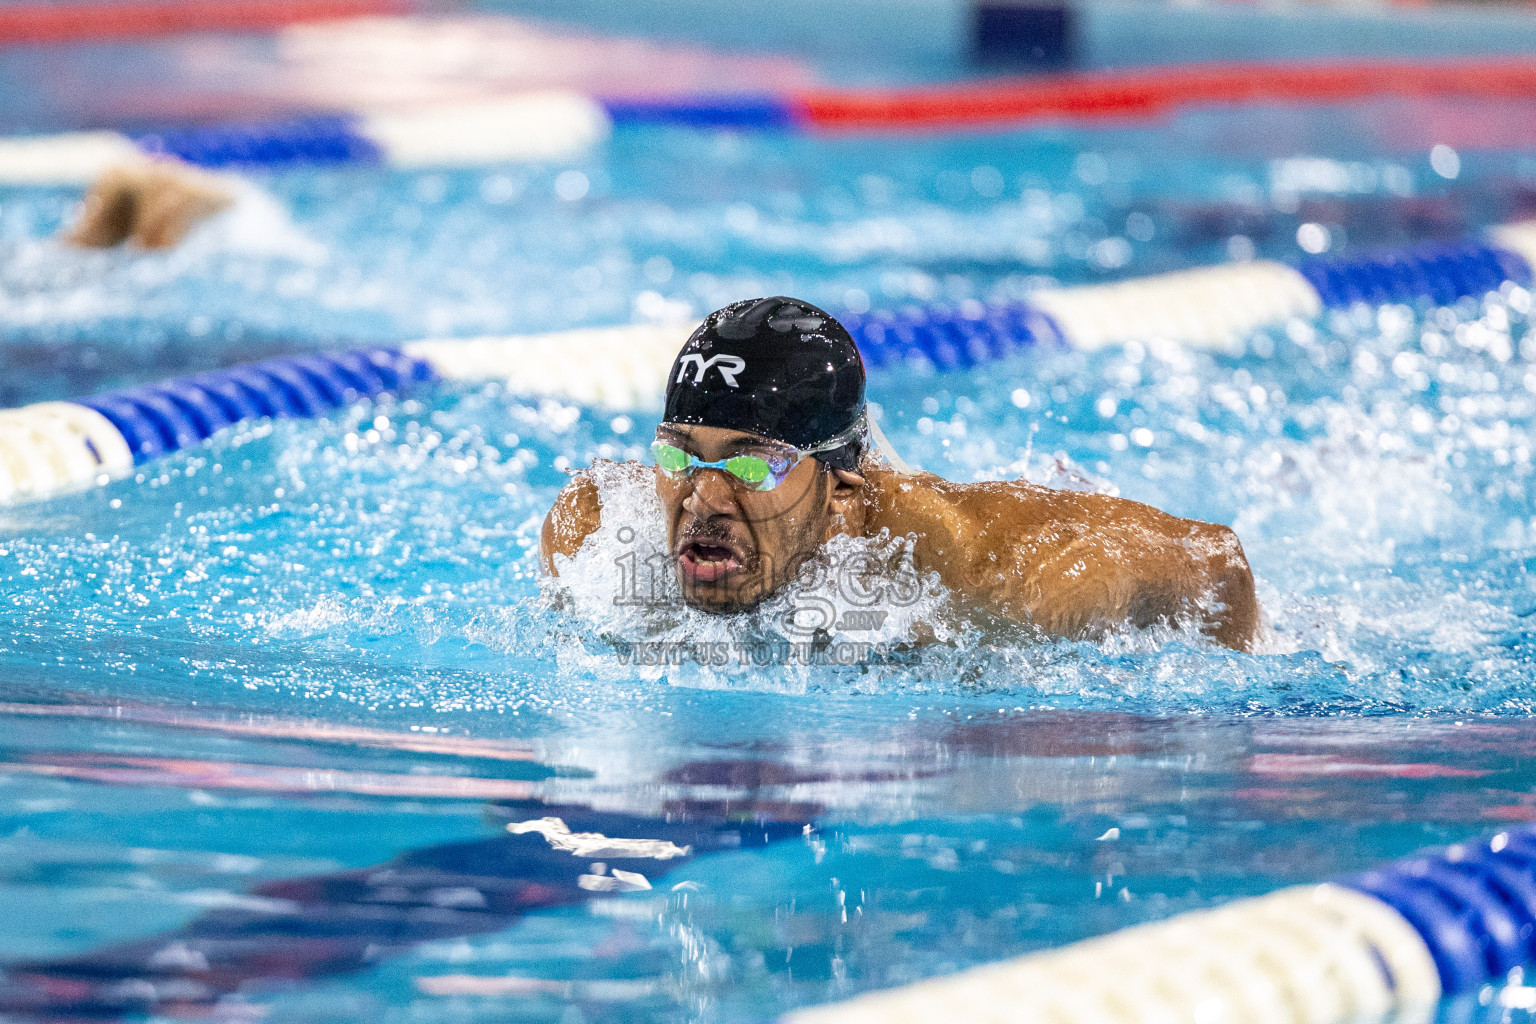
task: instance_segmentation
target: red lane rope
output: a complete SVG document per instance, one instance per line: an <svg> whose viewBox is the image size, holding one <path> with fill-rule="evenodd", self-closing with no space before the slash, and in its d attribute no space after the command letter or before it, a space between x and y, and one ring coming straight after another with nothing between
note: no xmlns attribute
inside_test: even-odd
<svg viewBox="0 0 1536 1024"><path fill-rule="evenodd" d="M1536 98L1536 58L1426 62L1368 61L1339 64L1214 64L997 81L975 84L883 91L815 91L798 94L792 101L802 122L832 130L925 128L1016 124L1043 120L1152 116L1184 105L1251 102L1336 102L1380 94L1447 97Z"/></svg>
<svg viewBox="0 0 1536 1024"><path fill-rule="evenodd" d="M75 2L13 5L0 5L0 45L157 36L200 31L262 31L300 22L371 15L408 13L409 0L141 0L137 2Z"/></svg>

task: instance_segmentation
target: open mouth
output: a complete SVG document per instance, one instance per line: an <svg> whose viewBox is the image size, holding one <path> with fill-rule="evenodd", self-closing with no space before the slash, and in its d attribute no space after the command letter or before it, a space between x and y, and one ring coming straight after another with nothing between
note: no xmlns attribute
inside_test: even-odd
<svg viewBox="0 0 1536 1024"><path fill-rule="evenodd" d="M688 541L680 546L677 560L679 568L685 579L692 583L710 583L718 581L743 566L743 559L734 547L712 540Z"/></svg>

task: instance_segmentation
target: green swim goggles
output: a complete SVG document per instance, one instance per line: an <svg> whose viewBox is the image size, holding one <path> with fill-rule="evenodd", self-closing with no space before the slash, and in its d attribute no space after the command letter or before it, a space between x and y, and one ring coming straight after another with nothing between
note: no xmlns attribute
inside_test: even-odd
<svg viewBox="0 0 1536 1024"><path fill-rule="evenodd" d="M651 445L651 454L656 466L670 479L684 479L703 469L719 469L753 490L770 491L779 486L803 458L843 447L856 435L850 430L814 447L798 449L786 445L780 448L751 450L713 462L705 461L672 443L658 439Z"/></svg>
<svg viewBox="0 0 1536 1024"><path fill-rule="evenodd" d="M702 469L720 469L754 490L763 491L772 490L780 484L799 461L799 452L792 455L740 454L713 462L707 462L672 444L658 440L651 445L651 453L656 465L668 477L674 479L685 478Z"/></svg>

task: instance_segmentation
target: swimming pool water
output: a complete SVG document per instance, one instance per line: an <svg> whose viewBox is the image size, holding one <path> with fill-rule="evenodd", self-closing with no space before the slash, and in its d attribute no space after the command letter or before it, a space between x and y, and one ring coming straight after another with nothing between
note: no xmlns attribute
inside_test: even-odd
<svg viewBox="0 0 1536 1024"><path fill-rule="evenodd" d="M1536 359L1527 291L1450 307L1358 309L1264 331L1237 358L1145 345L1088 354L1041 350L972 371L882 370L869 379L885 431L907 459L958 480L1013 476L1102 489L1235 527L1255 568L1271 632L1259 654L1235 654L1167 630L1044 645L956 630L956 645L905 651L876 666L649 670L622 663L623 641L677 627L605 604L615 546L568 579L588 600L560 610L536 578L537 529L568 468L640 454L656 418L523 400L496 387L433 390L315 421L248 425L98 491L0 512L0 905L0 956L108 979L121 1006L271 1020L764 1020L786 1008L922 977L1365 865L1536 814L1531 763L1536 534L1531 498ZM169 256L67 254L44 243L72 197L43 189L0 193L3 350L30 371L8 377L9 402L40 400L301 347L619 322L781 291L839 308L1022 295L1048 278L1077 284L1243 255L1296 256L1303 223L1336 247L1449 235L1519 215L1536 173L1525 150L1460 151L1454 180L1390 139L1341 131L1382 111L1274 112L1272 138L1236 135L1236 115L1195 115L1152 129L839 140L635 130L578 166L407 175L367 170L287 172L262 181L292 211L292 237L226 231ZM774 820L787 834L769 845L697 857L648 890L453 924L497 876L505 822L544 816L543 803L616 836L680 821ZM255 949L282 948L236 997L161 990L149 1003L128 948L185 949L215 924ZM413 890L338 880L391 859L444 872L422 917L388 916ZM342 920L364 937L351 959L292 951ZM64 985L25 1014L74 1020L82 995ZM304 877L316 909L301 927L280 904ZM0 1006L21 1014L19 990L0 985Z"/></svg>
<svg viewBox="0 0 1536 1024"><path fill-rule="evenodd" d="M291 211L298 233L272 229L276 216L253 212L245 226L166 256L64 255L38 240L52 233L78 199L78 190L0 189L0 322L7 359L25 370L0 382L6 404L81 393L296 348L393 341L408 337L547 330L667 315L680 302L699 316L741 294L791 290L832 309L1021 295L1045 279L1076 283L1138 275L1245 256L1299 257L1298 227L1317 222L1330 249L1463 237L1481 225L1519 218L1536 208L1529 104L1382 101L1343 108L1247 108L1193 112L1152 124L924 138L828 137L626 129L592 159L571 165L409 175L357 168L263 174L258 180ZM1428 158L1434 143L1455 146L1458 178L1441 178Z"/></svg>

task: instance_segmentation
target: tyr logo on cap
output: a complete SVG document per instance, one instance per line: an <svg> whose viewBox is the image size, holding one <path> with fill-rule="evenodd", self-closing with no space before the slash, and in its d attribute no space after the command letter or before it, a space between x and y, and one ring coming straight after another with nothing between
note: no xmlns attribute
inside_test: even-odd
<svg viewBox="0 0 1536 1024"><path fill-rule="evenodd" d="M736 376L746 368L746 361L738 355L721 353L706 359L696 353L688 353L680 356L678 362L678 373L674 382L683 383L690 364L695 370L693 383L702 384L707 371L713 367L719 372L726 385L732 388L739 388Z"/></svg>

